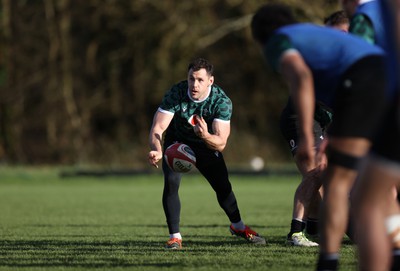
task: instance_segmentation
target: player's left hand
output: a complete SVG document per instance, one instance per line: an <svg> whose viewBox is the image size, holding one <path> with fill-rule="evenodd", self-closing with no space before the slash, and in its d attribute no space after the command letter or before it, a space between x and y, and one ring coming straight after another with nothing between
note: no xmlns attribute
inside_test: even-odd
<svg viewBox="0 0 400 271"><path fill-rule="evenodd" d="M196 120L196 124L193 128L195 133L198 137L203 139L207 137L208 133L208 127L206 122L203 117L197 115L195 116Z"/></svg>

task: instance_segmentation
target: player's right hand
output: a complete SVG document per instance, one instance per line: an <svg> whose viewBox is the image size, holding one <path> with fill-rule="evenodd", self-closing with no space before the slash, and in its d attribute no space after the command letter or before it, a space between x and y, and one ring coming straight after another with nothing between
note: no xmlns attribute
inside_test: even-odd
<svg viewBox="0 0 400 271"><path fill-rule="evenodd" d="M314 147L314 144L312 140L307 140L303 138L304 139L300 140L296 154L297 159L307 168L314 168L317 166L316 161L316 155Z"/></svg>
<svg viewBox="0 0 400 271"><path fill-rule="evenodd" d="M157 168L158 168L158 164L157 164L162 158L162 152L156 151L150 151L148 155L148 158L149 164Z"/></svg>

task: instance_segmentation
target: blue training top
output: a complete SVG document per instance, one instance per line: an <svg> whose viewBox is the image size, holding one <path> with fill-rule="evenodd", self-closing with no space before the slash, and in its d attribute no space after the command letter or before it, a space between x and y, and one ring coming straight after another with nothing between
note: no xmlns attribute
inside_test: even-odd
<svg viewBox="0 0 400 271"><path fill-rule="evenodd" d="M394 12L389 6L386 0L377 1L379 5L380 16L382 23L382 28L385 30L381 32L385 35L383 36L384 42L380 45L384 49L388 56L387 59L387 72L389 76L389 82L387 91L386 95L389 101L400 91L399 82L399 77L400 73L399 69L398 56L399 52L396 45L395 36L395 25Z"/></svg>
<svg viewBox="0 0 400 271"><path fill-rule="evenodd" d="M393 96L398 90L396 87L397 85L397 75L396 68L392 66L395 64L390 62L394 61L393 60L393 53L391 47L394 41L390 41L392 28L393 27L392 22L389 22L391 15L385 13L389 11L383 5L382 7L383 1L374 0L363 4L359 5L354 16L355 17L359 15L365 16L370 22L374 30L374 43L378 46L384 49L388 56L387 63L388 65L387 72L389 80L385 93L388 100L391 100Z"/></svg>
<svg viewBox="0 0 400 271"><path fill-rule="evenodd" d="M368 56L384 56L383 49L368 43L362 39L353 35L349 35L339 30L307 23L300 23L286 26L277 29L266 45L265 49L265 53L273 68L278 72L279 61L283 53L289 49L296 49L301 55L313 74L316 99L331 107L335 91L342 75L347 69L359 60Z"/></svg>
<svg viewBox="0 0 400 271"><path fill-rule="evenodd" d="M383 20L382 16L381 7L379 1L372 1L359 5L354 16L356 16L360 14L363 15L369 19L371 23L374 30L375 37L374 38L374 43L379 46L383 48L387 47L386 46L386 29L385 29Z"/></svg>

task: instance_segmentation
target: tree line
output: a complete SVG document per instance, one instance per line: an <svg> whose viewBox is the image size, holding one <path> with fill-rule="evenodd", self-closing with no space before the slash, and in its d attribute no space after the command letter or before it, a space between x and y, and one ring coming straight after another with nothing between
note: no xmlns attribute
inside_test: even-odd
<svg viewBox="0 0 400 271"><path fill-rule="evenodd" d="M252 39L249 26L252 14L261 5L269 1L253 0L133 0L129 1L105 0L76 1L72 0L2 0L0 10L2 28L0 43L0 162L17 164L91 164L139 167L145 166L148 149L148 133L153 115L166 91L175 82L186 79L188 61L196 57L208 58L215 65L215 81L226 91L233 101L232 133L225 154L227 161L233 164L245 162L254 155L263 157L267 162L281 162L291 158L279 131L279 113L287 98L287 87L267 69L261 51ZM336 1L313 1L312 7L307 0L300 1L288 0L282 1L292 5L299 20L321 23L322 19L337 8Z"/></svg>

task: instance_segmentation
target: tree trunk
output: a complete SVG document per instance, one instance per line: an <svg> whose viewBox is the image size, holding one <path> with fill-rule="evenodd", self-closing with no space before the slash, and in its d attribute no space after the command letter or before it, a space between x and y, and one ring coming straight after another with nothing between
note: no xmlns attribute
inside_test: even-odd
<svg viewBox="0 0 400 271"><path fill-rule="evenodd" d="M70 135L70 141L72 144L74 153L76 154L79 161L80 150L82 149L83 143L81 132L82 122L74 96L74 89L73 66L72 64L73 56L71 45L71 37L70 33L71 19L71 15L70 0L61 0L57 2L60 13L60 21L59 27L61 43L61 53L62 59L61 63L62 75L62 82L61 87L62 91L62 95L69 118L70 130L68 134Z"/></svg>
<svg viewBox="0 0 400 271"><path fill-rule="evenodd" d="M7 158L12 161L18 160L21 161L25 161L25 155L20 143L23 126L24 96L20 88L15 88L18 83L16 79L17 68L16 61L16 55L15 51L17 46L15 28L15 17L14 19L16 1L10 0L2 0L3 10L3 19L4 47L4 51L2 52L4 59L6 75L4 86L0 87L1 92L0 96L1 112L1 135L0 135L4 151L8 156Z"/></svg>
<svg viewBox="0 0 400 271"><path fill-rule="evenodd" d="M57 22L55 16L55 8L53 0L45 0L44 2L49 42L48 61L48 84L45 90L44 98L46 99L46 103L50 109L52 113L46 115L46 127L47 141L50 147L52 152L55 152L57 148L57 118L55 115L54 104L57 102L59 93L59 79L58 64L57 59L60 54L60 40L58 35L57 26Z"/></svg>

